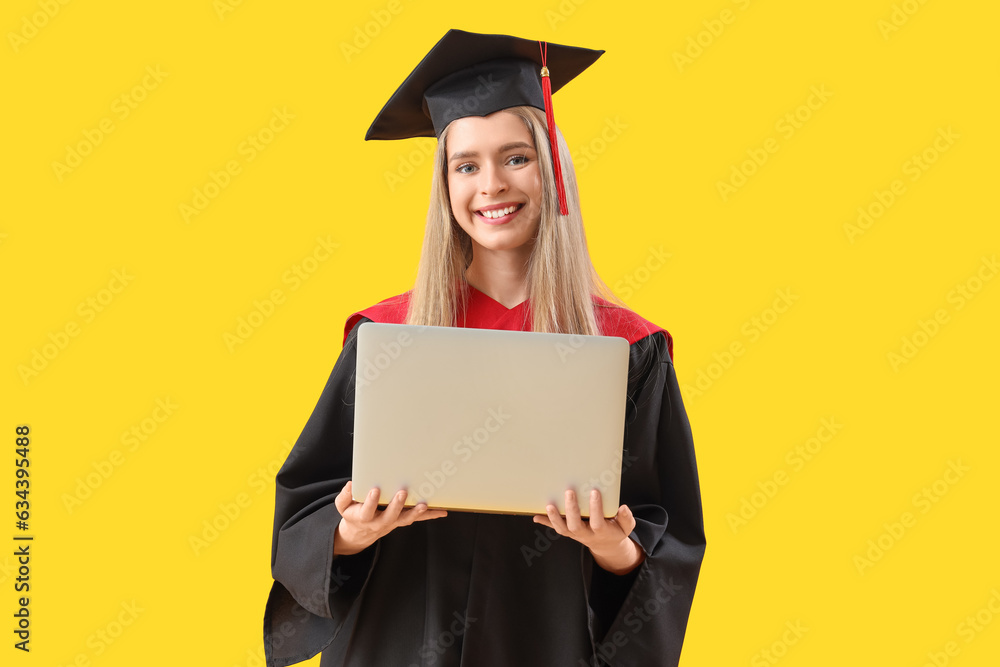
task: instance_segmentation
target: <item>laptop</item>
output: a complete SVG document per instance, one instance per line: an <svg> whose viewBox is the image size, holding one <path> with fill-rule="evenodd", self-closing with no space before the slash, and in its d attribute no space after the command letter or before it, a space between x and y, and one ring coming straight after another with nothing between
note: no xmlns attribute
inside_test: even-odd
<svg viewBox="0 0 1000 667"><path fill-rule="evenodd" d="M564 490L576 489L582 514L589 517L589 490L596 487L602 492L604 517L613 517L618 510L629 352L629 343L624 338L365 322L358 330L353 476L353 497L360 502L372 487L379 486L384 506L401 487L409 490L408 507L422 501L434 509L515 514L543 514L551 501L565 514Z"/></svg>

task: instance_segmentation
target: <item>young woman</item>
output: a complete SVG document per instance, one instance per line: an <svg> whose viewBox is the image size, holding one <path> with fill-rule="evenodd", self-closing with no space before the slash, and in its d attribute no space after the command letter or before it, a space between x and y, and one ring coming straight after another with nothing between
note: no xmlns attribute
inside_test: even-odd
<svg viewBox="0 0 1000 667"><path fill-rule="evenodd" d="M597 277L586 248L575 179L566 145L551 120L547 63L555 90L593 62L601 52L535 43L511 37L450 31L417 67L373 124L368 138L401 138L431 131L438 139L425 239L414 289L349 317L343 350L313 414L278 476L272 570L275 580L264 618L268 665L289 665L322 652L322 665L460 665L491 666L677 665L705 544L693 444L672 363L670 334L623 307ZM358 503L350 483L357 326L366 321L622 336L631 342L620 507L614 519L603 519L599 491L580 497L566 490L564 516L551 504L546 514L533 517L439 511L421 504L404 509L407 489L399 490L385 509L378 510L379 489L360 490ZM581 519L580 502L591 506L590 519Z"/></svg>

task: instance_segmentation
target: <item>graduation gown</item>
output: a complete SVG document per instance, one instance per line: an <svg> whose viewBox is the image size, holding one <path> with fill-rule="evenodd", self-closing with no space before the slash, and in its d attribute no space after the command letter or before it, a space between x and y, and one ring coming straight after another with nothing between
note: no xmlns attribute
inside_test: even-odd
<svg viewBox="0 0 1000 667"><path fill-rule="evenodd" d="M321 666L396 667L583 667L593 665L638 666L677 665L705 546L699 487L690 428L674 371L671 335L628 310L594 299L601 332L629 339L630 354L620 502L629 506L638 522L631 536L645 551L645 561L629 574L617 577L596 565L586 546L533 522L531 517L460 512L396 529L359 554L333 557L334 535L340 516L333 501L351 475L357 326L365 321L402 323L405 318L408 295L404 293L351 316L346 323L344 346L316 407L276 479L276 505L271 560L274 582L265 609L264 636L267 665L279 667L305 660L322 651ZM459 327L530 330L530 305L526 302L509 309L470 286L466 306L459 314Z"/></svg>

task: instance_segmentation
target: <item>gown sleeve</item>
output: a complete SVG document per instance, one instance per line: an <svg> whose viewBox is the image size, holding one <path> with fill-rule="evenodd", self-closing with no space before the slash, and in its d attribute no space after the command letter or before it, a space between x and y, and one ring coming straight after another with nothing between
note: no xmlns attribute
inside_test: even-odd
<svg viewBox="0 0 1000 667"><path fill-rule="evenodd" d="M314 410L277 476L271 566L274 581L265 610L264 631L265 656L268 667L280 667L309 659L327 647L340 631L350 634L357 617L356 603L364 588L378 553L377 543L356 555L333 557L334 534L341 517L333 501L351 476L352 465L357 324L350 333Z"/></svg>
<svg viewBox="0 0 1000 667"><path fill-rule="evenodd" d="M628 393L622 467L621 502L631 509L638 523L630 537L642 547L646 558L633 572L621 577L603 571L584 549L584 577L589 580L588 593L591 627L597 664L627 665L677 665L706 544L696 463L690 426L685 412L666 337L658 331L631 345Z"/></svg>

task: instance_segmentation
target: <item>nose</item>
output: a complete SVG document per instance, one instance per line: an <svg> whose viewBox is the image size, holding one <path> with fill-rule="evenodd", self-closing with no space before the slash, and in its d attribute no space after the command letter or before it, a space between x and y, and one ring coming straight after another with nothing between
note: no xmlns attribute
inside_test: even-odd
<svg viewBox="0 0 1000 667"><path fill-rule="evenodd" d="M481 193L485 196L495 196L504 192L507 188L505 175L501 166L490 163L483 166L480 172L480 183Z"/></svg>

